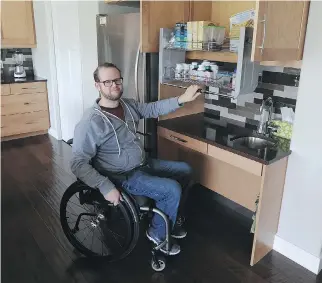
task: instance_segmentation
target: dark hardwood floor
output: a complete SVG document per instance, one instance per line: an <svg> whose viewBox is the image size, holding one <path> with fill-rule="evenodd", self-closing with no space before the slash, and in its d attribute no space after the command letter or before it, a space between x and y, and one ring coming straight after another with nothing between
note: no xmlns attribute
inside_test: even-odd
<svg viewBox="0 0 322 283"><path fill-rule="evenodd" d="M322 277L315 275L274 251L253 267L249 265L252 236L249 232L250 222L239 214L209 200L209 192L204 188L196 187L192 190L188 200L187 219L188 238L181 240L181 254L174 257L168 257L167 266L164 272L156 273L150 267L150 258L149 244L142 233L138 244L133 252L124 260L108 264L100 261L87 259L78 254L69 243L61 230L59 218L59 206L63 192L75 179L69 168L69 162L71 155L71 147L44 134L44 136L35 137L2 143L1 165L2 181L1 201L2 231L2 283L35 282L102 282L143 283L147 282L162 283L217 283L247 282L256 283L305 283L322 282Z"/></svg>

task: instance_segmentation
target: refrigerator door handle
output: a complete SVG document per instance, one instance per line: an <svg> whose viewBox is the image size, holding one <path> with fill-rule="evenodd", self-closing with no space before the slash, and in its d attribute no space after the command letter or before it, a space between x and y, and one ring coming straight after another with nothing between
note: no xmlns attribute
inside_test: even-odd
<svg viewBox="0 0 322 283"><path fill-rule="evenodd" d="M139 76L138 71L139 66L140 52L140 45L139 43L138 47L136 59L135 66L135 89L137 101L140 102L139 88L138 83L138 74Z"/></svg>

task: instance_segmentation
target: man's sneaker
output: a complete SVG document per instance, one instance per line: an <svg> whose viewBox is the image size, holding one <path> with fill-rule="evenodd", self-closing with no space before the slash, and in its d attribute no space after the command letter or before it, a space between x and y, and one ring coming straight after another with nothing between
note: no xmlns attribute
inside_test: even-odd
<svg viewBox="0 0 322 283"><path fill-rule="evenodd" d="M180 251L180 246L177 244L172 240L171 241L171 247L169 252L166 251L166 245L165 245L159 250L162 252L168 255L175 255L179 254L181 250ZM146 231L146 235L148 239L157 245L158 245L162 242L153 232L150 228Z"/></svg>
<svg viewBox="0 0 322 283"><path fill-rule="evenodd" d="M172 231L171 236L174 238L181 239L186 237L187 233L187 232L183 227L183 226L185 219L183 216L178 216L176 222Z"/></svg>

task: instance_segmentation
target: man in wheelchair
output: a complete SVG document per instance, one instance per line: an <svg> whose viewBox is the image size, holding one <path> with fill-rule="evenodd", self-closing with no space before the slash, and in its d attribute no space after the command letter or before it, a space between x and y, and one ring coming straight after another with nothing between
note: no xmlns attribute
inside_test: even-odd
<svg viewBox="0 0 322 283"><path fill-rule="evenodd" d="M172 238L184 238L187 234L182 225L182 219L177 216L182 190L188 184L191 170L189 165L183 162L178 162L158 160L147 160L144 150L136 133L139 120L143 118L156 118L161 115L165 115L178 109L185 103L195 100L200 94L198 86L190 86L181 96L150 103L140 103L134 100L121 98L123 92L121 71L114 65L110 63L105 63L97 67L94 73L95 85L100 95L92 107L86 111L80 122L76 125L73 142L73 156L71 162L71 168L76 177L89 186L100 190L106 200L117 206L121 200L119 189L123 189L133 195L145 196L154 200L157 208L164 212L169 218L172 230L171 234ZM165 223L160 215L154 214L150 227L146 233L148 239L157 244L161 243L165 237ZM173 255L180 253L180 246L173 241L168 254ZM161 251L165 252L163 247Z"/></svg>

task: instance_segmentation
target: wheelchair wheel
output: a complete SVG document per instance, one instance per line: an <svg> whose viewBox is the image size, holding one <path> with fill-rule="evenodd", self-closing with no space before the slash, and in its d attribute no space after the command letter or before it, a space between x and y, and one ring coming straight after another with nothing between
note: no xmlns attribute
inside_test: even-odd
<svg viewBox="0 0 322 283"><path fill-rule="evenodd" d="M103 257L109 261L117 260L125 257L132 251L136 244L138 237L139 226L138 219L135 209L129 199L126 195L122 195L124 199L118 206L114 206L105 200L102 194L97 190L89 187L80 181L77 181L68 188L63 195L60 207L60 218L63 231L70 242L78 251L87 256L94 256Z"/></svg>

